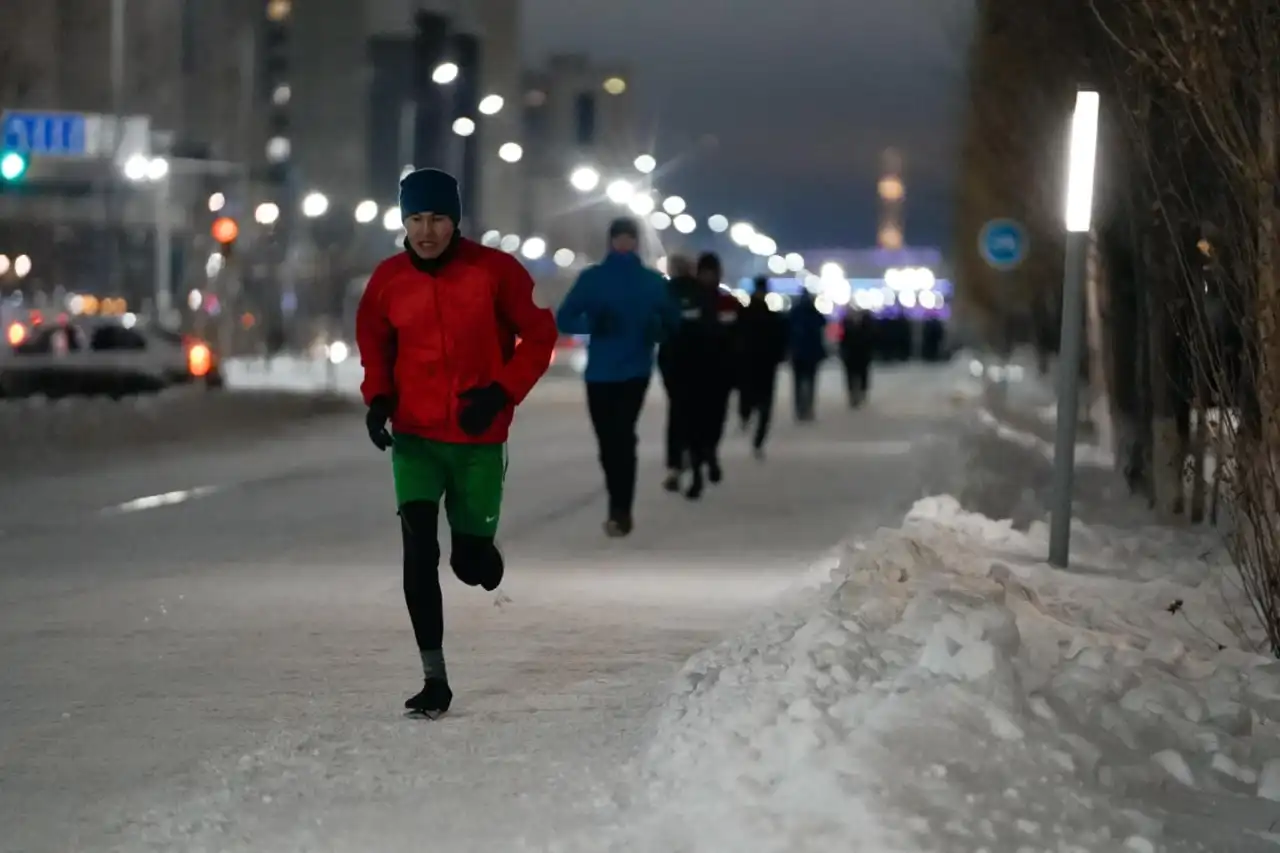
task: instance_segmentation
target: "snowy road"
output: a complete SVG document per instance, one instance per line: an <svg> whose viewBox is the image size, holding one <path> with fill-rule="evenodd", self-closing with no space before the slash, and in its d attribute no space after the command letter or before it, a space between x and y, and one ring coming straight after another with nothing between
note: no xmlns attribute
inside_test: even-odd
<svg viewBox="0 0 1280 853"><path fill-rule="evenodd" d="M398 528L391 507L387 460L369 449L358 417L320 419L239 449L171 450L58 477L5 482L0 491L0 850L28 853L119 850L316 851L533 849L565 832L590 827L611 774L637 748L669 678L685 659L767 604L816 557L853 529L895 523L922 490L922 443L951 429L947 384L939 372L915 368L881 376L871 410L849 414L829 393L818 425L800 429L782 416L767 463L755 463L735 429L726 445L726 482L696 506L659 490L662 406L655 394L644 419L637 533L621 543L603 539L600 479L580 391L568 384L525 405L513 440L503 540L509 560L505 603L446 579L446 652L457 697L453 715L433 724L402 719L400 704L420 680L400 591Z"/></svg>

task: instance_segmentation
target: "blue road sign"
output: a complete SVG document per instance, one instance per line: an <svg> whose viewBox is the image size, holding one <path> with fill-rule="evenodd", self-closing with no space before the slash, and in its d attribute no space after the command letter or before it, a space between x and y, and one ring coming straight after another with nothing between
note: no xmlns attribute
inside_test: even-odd
<svg viewBox="0 0 1280 853"><path fill-rule="evenodd" d="M0 121L0 148L34 156L76 158L86 157L86 115L77 113L49 112L5 111Z"/></svg>
<svg viewBox="0 0 1280 853"><path fill-rule="evenodd" d="M1024 260L1027 253L1027 238L1025 230L1020 223L1009 219L997 219L986 222L979 235L979 251L985 262L990 266L998 270L1009 270L1015 268Z"/></svg>

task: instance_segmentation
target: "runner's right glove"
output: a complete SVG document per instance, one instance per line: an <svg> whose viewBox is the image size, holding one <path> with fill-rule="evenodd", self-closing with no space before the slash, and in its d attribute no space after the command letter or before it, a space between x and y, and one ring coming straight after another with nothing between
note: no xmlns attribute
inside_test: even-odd
<svg viewBox="0 0 1280 853"><path fill-rule="evenodd" d="M366 418L366 425L371 442L382 452L394 445L393 438L386 425L394 411L394 401L389 397L381 396L373 399L369 406Z"/></svg>

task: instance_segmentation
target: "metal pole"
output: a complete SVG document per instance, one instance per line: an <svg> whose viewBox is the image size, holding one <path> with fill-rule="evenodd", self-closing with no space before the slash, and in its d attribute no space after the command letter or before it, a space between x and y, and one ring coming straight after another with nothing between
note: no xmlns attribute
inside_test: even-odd
<svg viewBox="0 0 1280 853"><path fill-rule="evenodd" d="M156 258L155 283L155 308L157 324L166 325L173 311L172 288L172 221L170 209L171 191L171 177L167 176L158 182L155 195Z"/></svg>
<svg viewBox="0 0 1280 853"><path fill-rule="evenodd" d="M1057 384L1057 415L1053 471L1049 558L1051 564L1064 568L1068 565L1079 390L1079 369L1082 353L1084 302L1084 285L1089 233L1075 231L1066 233L1066 242Z"/></svg>

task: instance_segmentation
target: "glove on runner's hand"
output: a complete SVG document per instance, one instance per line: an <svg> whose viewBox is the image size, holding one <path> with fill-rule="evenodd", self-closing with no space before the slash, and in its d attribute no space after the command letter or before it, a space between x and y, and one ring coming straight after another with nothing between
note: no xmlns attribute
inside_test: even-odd
<svg viewBox="0 0 1280 853"><path fill-rule="evenodd" d="M382 452L394 445L393 438L387 427L387 423L394 411L394 401L389 397L381 396L376 398L370 403L366 418L366 425L371 442Z"/></svg>
<svg viewBox="0 0 1280 853"><path fill-rule="evenodd" d="M472 388L459 394L458 398L463 404L458 416L458 424L466 434L473 437L480 436L490 428L497 417L508 404L510 399L507 393L497 382L484 386Z"/></svg>

